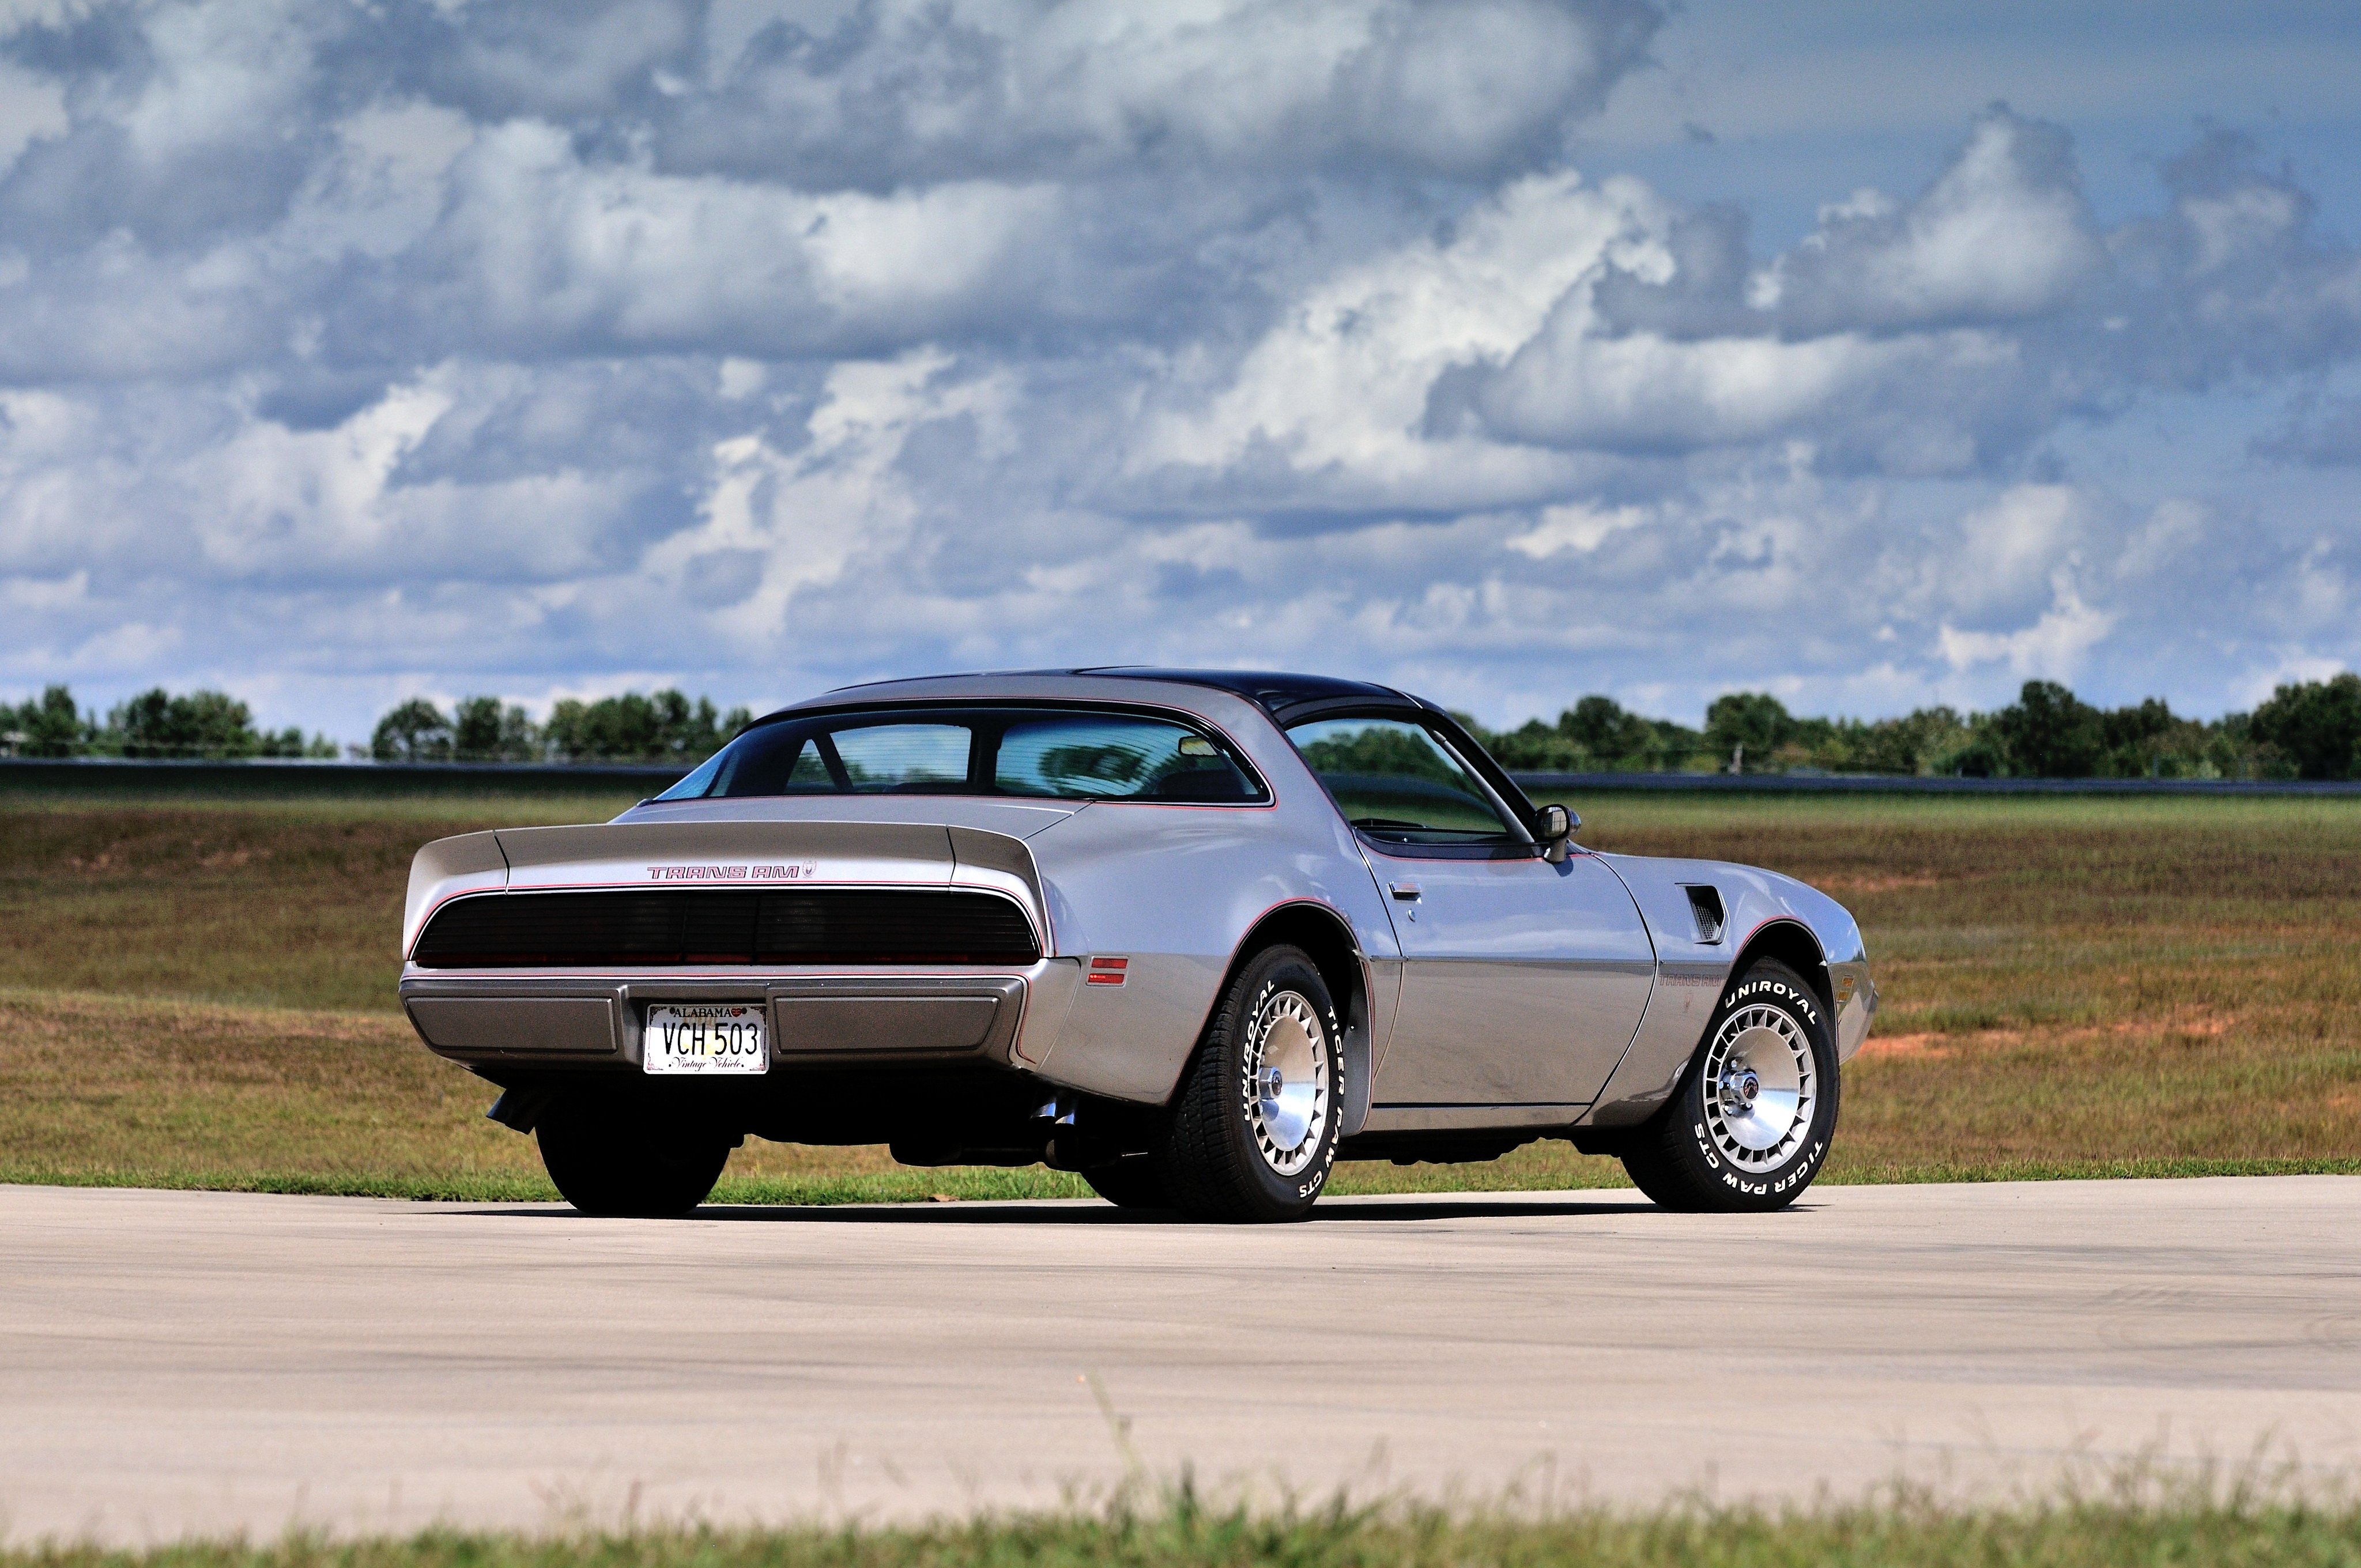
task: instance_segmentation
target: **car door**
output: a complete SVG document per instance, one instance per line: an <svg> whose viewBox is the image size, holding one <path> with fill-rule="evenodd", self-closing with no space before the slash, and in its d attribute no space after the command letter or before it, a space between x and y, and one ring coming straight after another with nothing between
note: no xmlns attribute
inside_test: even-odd
<svg viewBox="0 0 2361 1568"><path fill-rule="evenodd" d="M1352 824L1390 911L1405 963L1394 1029L1374 1086L1378 1105L1585 1105L1594 1099L1630 1041L1647 1003L1655 970L1653 946L1629 891L1603 862L1579 850L1552 864L1444 737L1409 717L1316 719L1289 731Z"/></svg>

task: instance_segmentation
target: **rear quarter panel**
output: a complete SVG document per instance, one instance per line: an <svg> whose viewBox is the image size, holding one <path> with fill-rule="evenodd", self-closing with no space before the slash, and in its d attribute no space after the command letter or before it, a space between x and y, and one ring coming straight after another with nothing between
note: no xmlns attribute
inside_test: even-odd
<svg viewBox="0 0 2361 1568"><path fill-rule="evenodd" d="M1049 1079L1089 1091L1141 1102L1169 1097L1201 1033L1240 943L1265 915L1294 902L1320 905L1340 916L1370 967L1371 1056L1375 1060L1390 1021L1400 956L1367 864L1323 795L1308 801L1299 797L1267 807L1188 807L1096 804L1030 841L1063 957L1121 956L1127 963L1123 985L1080 986L1041 1070Z"/></svg>
<svg viewBox="0 0 2361 1568"><path fill-rule="evenodd" d="M431 841L413 856L407 890L401 950L406 959L432 912L448 900L469 894L503 891L509 868L495 832L486 830Z"/></svg>

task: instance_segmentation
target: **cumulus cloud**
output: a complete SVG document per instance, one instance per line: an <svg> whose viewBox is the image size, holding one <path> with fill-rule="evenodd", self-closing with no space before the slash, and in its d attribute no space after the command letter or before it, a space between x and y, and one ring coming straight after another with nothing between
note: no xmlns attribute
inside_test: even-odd
<svg viewBox="0 0 2361 1568"><path fill-rule="evenodd" d="M1576 277L1532 335L1506 353L1478 351L1434 381L1430 427L1479 429L1505 444L1627 454L1682 453L1801 439L1831 468L1900 476L2005 473L2071 420L2108 418L2150 389L2205 390L2242 375L2341 363L2361 346L2361 253L2317 235L2309 197L2258 166L2252 144L2213 132L2166 168L2167 210L2103 230L2084 200L2066 133L1997 105L1976 120L1943 171L1909 201L1866 190L1823 209L1818 228L1788 251L1758 263L1748 254L1742 214L1634 203L1628 232Z"/></svg>
<svg viewBox="0 0 2361 1568"><path fill-rule="evenodd" d="M1648 510L1633 505L1603 510L1576 502L1542 508L1532 529L1509 537L1508 546L1539 562L1566 551L1590 554L1617 533L1645 525L1650 520Z"/></svg>
<svg viewBox="0 0 2361 1568"><path fill-rule="evenodd" d="M46 248L71 249L110 234L128 235L147 246L195 246L225 233L250 232L278 218L320 150L329 88L320 69L321 56L350 34L354 11L295 0L252 0L251 4L66 7L22 22L7 44L19 72L28 69L60 93L65 123L47 126L22 148L0 190L0 224Z"/></svg>
<svg viewBox="0 0 2361 1568"><path fill-rule="evenodd" d="M2072 487L2057 484L2025 484L2009 487L1988 504L1971 510L1959 520L1955 547L1930 564L1928 588L1952 612L2019 609L2045 584L2054 584L2058 574L2090 535L2090 500Z"/></svg>
<svg viewBox="0 0 2361 1568"><path fill-rule="evenodd" d="M1944 622L1938 629L1938 644L1943 657L1958 671L1997 662L2015 676L2070 681L2080 674L2085 655L2111 631L2119 616L2085 604L2070 574L2060 573L2053 581L2053 603L2032 625L2009 632L1964 631Z"/></svg>
<svg viewBox="0 0 2361 1568"><path fill-rule="evenodd" d="M1615 82L1639 60L1662 16L1641 0L1214 0L1213 4L1142 7L1116 0L950 5L900 1L845 7L831 22L815 21L805 5L745 6L712 37L698 92L681 92L656 121L663 156L683 166L887 185L1017 170L1072 176L1133 170L1139 162L1179 169L1301 169L1356 162L1447 175L1477 175L1543 159L1560 148L1568 120L1596 111Z"/></svg>
<svg viewBox="0 0 2361 1568"><path fill-rule="evenodd" d="M440 304L449 329L489 331L525 353L546 347L709 350L728 344L768 358L854 352L960 332L981 313L1017 306L1033 291L1020 268L1036 237L1057 227L1057 196L1052 187L963 181L878 197L852 190L815 194L710 176L670 177L639 166L585 163L563 132L538 123L512 122L484 132L453 170L448 213L426 247L451 296Z"/></svg>
<svg viewBox="0 0 2361 1568"><path fill-rule="evenodd" d="M664 678L758 704L822 684L922 668L1129 659L1301 663L1397 680L1507 719L1596 686L1676 711L1738 684L1833 702L1987 701L2028 673L2243 693L2255 672L2361 656L2348 608L2361 546L2338 484L2356 455L2349 368L2361 354L2361 257L2301 181L2233 131L2201 129L2128 217L2097 215L2069 127L1995 104L1969 119L1915 190L1828 190L1807 234L1763 247L1746 201L1685 202L1585 146L1585 128L1678 20L1644 0L1221 0L1153 8L1104 0L601 0L555 10L522 0L60 0L0 13L0 689L216 679L349 735L410 688L527 698ZM2211 415L2227 399L2265 410L2223 437Z"/></svg>
<svg viewBox="0 0 2361 1568"><path fill-rule="evenodd" d="M1562 484L1570 469L1509 456L1518 447L1657 455L1807 439L1832 466L1912 475L1971 471L2013 458L2068 414L2093 408L2119 389L2061 362L2056 342L2109 276L2110 258L2080 192L2064 134L1997 107L1978 121L1946 170L1908 203L1867 192L1826 210L1820 228L1787 253L1757 265L1747 253L1743 215L1724 208L1685 210L1631 181L1529 176L1473 210L1444 244L1425 237L1321 283L1258 345L1208 411L1166 423L1144 451L1169 461L1242 461L1248 450L1299 473L1335 467L1347 444L1392 483L1444 456L1455 474L1518 474Z"/></svg>
<svg viewBox="0 0 2361 1568"><path fill-rule="evenodd" d="M1979 118L1942 174L1906 205L1870 190L1822 210L1820 228L1755 280L1755 292L1787 336L1852 331L1886 332L2023 321L2056 311L2106 269L2108 258L2081 189L2069 137L2061 127L2028 121L1998 105Z"/></svg>
<svg viewBox="0 0 2361 1568"><path fill-rule="evenodd" d="M1600 336L1591 332L1588 302L1568 302L1497 371L1477 379L1471 402L1488 433L1511 443L1628 452L1684 452L1702 447L1757 443L1802 430L1896 381L1938 376L1963 358L1972 365L1990 356L1982 342L1893 344L1846 333L1791 343L1766 335L1681 341L1647 334Z"/></svg>
<svg viewBox="0 0 2361 1568"><path fill-rule="evenodd" d="M2169 205L2164 213L2128 223L2111 237L2125 283L2108 322L2134 345L2125 356L2151 378L2199 389L2240 374L2283 374L2349 362L2361 349L2361 249L2320 232L2314 199L2286 174L2265 167L2258 144L2246 136L2215 127L2164 167Z"/></svg>
<svg viewBox="0 0 2361 1568"><path fill-rule="evenodd" d="M1241 484L1310 500L1326 491L1349 505L1409 509L1476 505L1566 482L1565 465L1542 454L1520 454L1422 428L1432 386L1460 358L1505 351L1537 328L1555 299L1630 231L1631 204L1650 198L1631 181L1600 190L1568 174L1523 178L1477 206L1448 230L1339 270L1295 299L1223 383L1202 390L1183 387L1148 422L1126 466L1161 494L1209 490L1215 504L1231 504Z"/></svg>
<svg viewBox="0 0 2361 1568"><path fill-rule="evenodd" d="M34 139L56 137L67 127L63 92L60 84L0 60L0 175L5 175Z"/></svg>

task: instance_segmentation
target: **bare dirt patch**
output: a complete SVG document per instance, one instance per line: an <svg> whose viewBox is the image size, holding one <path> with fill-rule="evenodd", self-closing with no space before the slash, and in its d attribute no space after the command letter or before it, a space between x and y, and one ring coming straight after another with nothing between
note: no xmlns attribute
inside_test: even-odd
<svg viewBox="0 0 2361 1568"><path fill-rule="evenodd" d="M1940 885L1940 879L1931 875L1840 873L1822 877L1816 883L1819 890L1836 897L1871 895L1930 889Z"/></svg>
<svg viewBox="0 0 2361 1568"><path fill-rule="evenodd" d="M1919 1032L1886 1036L1872 1036L1862 1044L1856 1054L1856 1060L1876 1060L1906 1058L1939 1058L1949 1056L1956 1037L1931 1032Z"/></svg>

